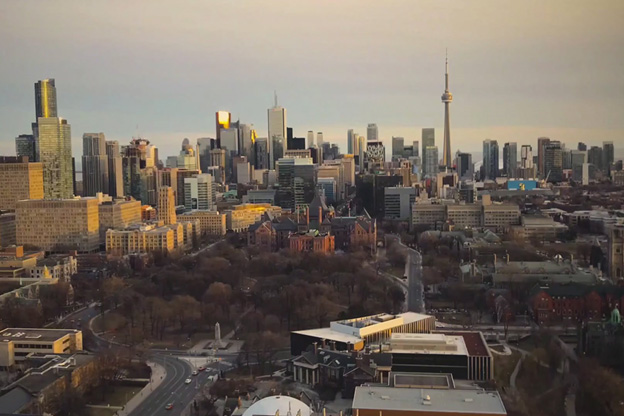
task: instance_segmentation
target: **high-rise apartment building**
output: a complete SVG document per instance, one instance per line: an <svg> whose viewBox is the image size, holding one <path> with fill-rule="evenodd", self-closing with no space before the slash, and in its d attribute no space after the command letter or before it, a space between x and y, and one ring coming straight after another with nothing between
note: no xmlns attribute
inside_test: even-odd
<svg viewBox="0 0 624 416"><path fill-rule="evenodd" d="M307 204L311 202L314 196L316 178L315 171L315 166L311 158L289 157L285 157L278 160L277 171L279 187L276 194L277 200L277 204L283 208L294 210L297 205Z"/></svg>
<svg viewBox="0 0 624 416"><path fill-rule="evenodd" d="M603 170L603 165L604 167L603 160L604 157L603 152L603 148L596 146L592 146L588 151L588 163L593 165L599 170Z"/></svg>
<svg viewBox="0 0 624 416"><path fill-rule="evenodd" d="M41 199L44 197L43 174L43 167L41 163L35 162L28 162L28 157L0 157L0 210L15 210L17 201L29 199Z"/></svg>
<svg viewBox="0 0 624 416"><path fill-rule="evenodd" d="M309 146L312 146L314 143L314 131L311 130L307 132L307 141ZM290 146L289 149L290 151Z"/></svg>
<svg viewBox="0 0 624 416"><path fill-rule="evenodd" d="M364 157L366 150L366 141L364 137L365 136L361 136L357 135L358 151L358 165L360 169L358 170L362 171L363 170L364 162Z"/></svg>
<svg viewBox="0 0 624 416"><path fill-rule="evenodd" d="M274 169L276 160L278 160L283 154L283 149L287 136L287 113L285 108L278 106L277 95L275 95L275 99L274 106L267 111L268 117L268 141L267 141L269 157L269 164L268 169ZM281 152L273 147L276 143L279 147L281 143Z"/></svg>
<svg viewBox="0 0 624 416"><path fill-rule="evenodd" d="M438 148L435 146L429 146L422 150L425 155L426 155L426 159L424 161L424 173L425 177L434 178L436 177L439 170Z"/></svg>
<svg viewBox="0 0 624 416"><path fill-rule="evenodd" d="M109 176L109 161L106 149L106 141L103 133L84 133L83 138L82 174L83 186L83 196L94 196L98 193L102 193L109 194L110 179Z"/></svg>
<svg viewBox="0 0 624 416"><path fill-rule="evenodd" d="M483 163L484 179L488 179L495 180L498 175L499 171L499 152L498 141L488 139L483 142Z"/></svg>
<svg viewBox="0 0 624 416"><path fill-rule="evenodd" d="M538 162L537 167L538 175L543 178L548 174L545 171L545 152L546 146L550 142L550 138L544 137L539 137L538 140Z"/></svg>
<svg viewBox="0 0 624 416"><path fill-rule="evenodd" d="M347 150L348 154L355 154L359 153L356 151L357 145L357 141L356 143L355 137L357 137L353 129L349 129L347 133Z"/></svg>
<svg viewBox="0 0 624 416"><path fill-rule="evenodd" d="M441 98L445 108L444 131L443 156L442 165L448 168L452 168L451 149L450 124L450 104L453 100L453 96L449 89L449 81L448 62L448 58L446 58L445 71L445 90Z"/></svg>
<svg viewBox="0 0 624 416"><path fill-rule="evenodd" d="M106 141L106 152L108 163L109 186L108 191L109 195L116 197L122 197L124 194L123 169L123 164L118 141Z"/></svg>
<svg viewBox="0 0 624 416"><path fill-rule="evenodd" d="M523 145L521 148L521 156L520 165L517 171L518 178L527 179L532 179L536 177L535 167L533 162L533 158L532 147L529 145Z"/></svg>
<svg viewBox="0 0 624 416"><path fill-rule="evenodd" d="M503 170L504 174L506 174L508 178L517 178L517 143L513 142L509 142L505 144L503 150Z"/></svg>
<svg viewBox="0 0 624 416"><path fill-rule="evenodd" d="M54 117L39 117L37 123L38 160L43 164L44 174L44 195L46 199L65 198L70 198L74 195L73 182L73 172L71 148L71 128L65 119Z"/></svg>
<svg viewBox="0 0 624 416"><path fill-rule="evenodd" d="M393 136L392 139L392 155L393 157L398 156L403 156L404 146L404 138L402 137L397 137Z"/></svg>
<svg viewBox="0 0 624 416"><path fill-rule="evenodd" d="M547 182L561 182L563 178L563 155L561 143L558 141L551 141L545 146L544 155L544 178L547 178Z"/></svg>
<svg viewBox="0 0 624 416"><path fill-rule="evenodd" d="M367 127L367 141L377 141L379 140L378 133L378 126L374 123L369 123Z"/></svg>
<svg viewBox="0 0 624 416"><path fill-rule="evenodd" d="M583 142L579 142L577 148L577 150L582 151L587 151L587 145Z"/></svg>
<svg viewBox="0 0 624 416"><path fill-rule="evenodd" d="M139 138L134 138L129 145L123 147L122 156L122 163L124 190L124 195L130 196L141 201L145 204L155 206L157 205L157 196L158 178L157 169L155 165L156 155L156 148L147 140Z"/></svg>
<svg viewBox="0 0 624 416"><path fill-rule="evenodd" d="M472 180L474 177L474 173L472 160L472 156L470 153L458 152L456 158L457 162L457 173L461 181L462 180Z"/></svg>
<svg viewBox="0 0 624 416"><path fill-rule="evenodd" d="M612 141L604 141L603 144L603 153L602 151L603 159L603 172L609 173L611 169L611 166L614 162L614 145Z"/></svg>
<svg viewBox="0 0 624 416"><path fill-rule="evenodd" d="M58 117L57 108L57 97L55 83L55 79L43 79L34 84L35 88L35 99L36 119L41 118L54 118Z"/></svg>
<svg viewBox="0 0 624 416"><path fill-rule="evenodd" d="M176 204L175 195L172 187L168 186L163 186L159 188L158 199L158 219L166 225L176 224L177 221L176 216Z"/></svg>
<svg viewBox="0 0 624 416"><path fill-rule="evenodd" d="M209 174L199 174L194 177L188 178L184 178L185 208L187 210L211 210L214 208L213 199L213 177Z"/></svg>
<svg viewBox="0 0 624 416"><path fill-rule="evenodd" d="M16 209L17 219L16 232L18 245L30 245L46 251L59 251L76 250L80 252L90 252L97 251L99 247L99 223L98 198L79 198L77 199L29 200L22 200L17 203Z"/></svg>
<svg viewBox="0 0 624 416"><path fill-rule="evenodd" d="M37 155L36 140L34 135L30 134L22 134L15 138L16 154L19 158L24 156L28 157L30 162L37 162Z"/></svg>
<svg viewBox="0 0 624 416"><path fill-rule="evenodd" d="M423 162L427 160L426 149L429 147L435 147L435 128L423 128L421 133L422 151L422 158Z"/></svg>
<svg viewBox="0 0 624 416"><path fill-rule="evenodd" d="M324 143L324 139L323 132L317 132L317 139L316 143L319 148L323 146Z"/></svg>

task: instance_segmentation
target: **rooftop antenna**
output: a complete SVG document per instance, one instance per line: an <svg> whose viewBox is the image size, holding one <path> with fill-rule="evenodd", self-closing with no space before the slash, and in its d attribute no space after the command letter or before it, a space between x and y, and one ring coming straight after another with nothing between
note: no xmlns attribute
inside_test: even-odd
<svg viewBox="0 0 624 416"><path fill-rule="evenodd" d="M277 94L275 90L274 91L274 106L277 107L278 105Z"/></svg>

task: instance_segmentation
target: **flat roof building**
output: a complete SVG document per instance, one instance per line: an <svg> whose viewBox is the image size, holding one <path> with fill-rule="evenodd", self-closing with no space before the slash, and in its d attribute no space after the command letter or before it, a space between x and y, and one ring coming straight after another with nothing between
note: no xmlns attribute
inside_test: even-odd
<svg viewBox="0 0 624 416"><path fill-rule="evenodd" d="M22 361L31 353L46 353L63 354L72 353L83 349L82 331L74 329L56 329L34 328L6 328L0 332L0 368L5 368L10 367L17 362Z"/></svg>
<svg viewBox="0 0 624 416"><path fill-rule="evenodd" d="M42 199L44 196L43 181L43 167L42 163L37 163L29 162L28 157L0 157L0 210L15 210L17 201L28 199Z"/></svg>

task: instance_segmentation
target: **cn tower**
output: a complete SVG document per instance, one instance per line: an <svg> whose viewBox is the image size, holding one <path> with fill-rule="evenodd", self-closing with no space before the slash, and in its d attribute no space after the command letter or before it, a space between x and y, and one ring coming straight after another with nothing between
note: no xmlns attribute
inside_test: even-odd
<svg viewBox="0 0 624 416"><path fill-rule="evenodd" d="M451 149L450 126L450 121L449 106L453 99L452 93L449 90L449 82L448 59L448 54L446 55L445 74L445 90L441 98L442 102L444 103L445 109L444 134L443 157L443 166L450 168L452 167Z"/></svg>

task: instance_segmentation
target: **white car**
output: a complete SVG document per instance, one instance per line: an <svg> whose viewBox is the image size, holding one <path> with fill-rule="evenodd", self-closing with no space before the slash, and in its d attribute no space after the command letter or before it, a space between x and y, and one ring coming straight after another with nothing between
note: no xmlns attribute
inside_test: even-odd
<svg viewBox="0 0 624 416"><path fill-rule="evenodd" d="M193 381L189 378L188 378L185 380L185 384L189 384Z"/></svg>

